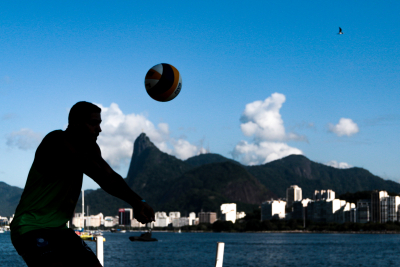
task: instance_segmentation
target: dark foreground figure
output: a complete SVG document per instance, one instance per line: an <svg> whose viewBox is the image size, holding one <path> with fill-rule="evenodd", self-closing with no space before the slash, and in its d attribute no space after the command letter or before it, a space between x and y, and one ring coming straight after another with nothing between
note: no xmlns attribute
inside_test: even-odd
<svg viewBox="0 0 400 267"><path fill-rule="evenodd" d="M71 219L81 191L83 174L85 174L94 180L106 192L125 201L133 207L136 220L142 223L154 222L154 211L144 200L130 189L121 176L114 172L102 157L100 149L96 142L98 136L101 131L100 125L101 121L100 108L88 102L79 102L71 108L68 119L69 125L65 131L57 130L49 133L43 140L36 151L34 160L28 175L27 181L13 220L11 224L11 240L18 253L22 256L28 266L85 266L89 267L101 266L96 256L80 237L65 225Z"/></svg>

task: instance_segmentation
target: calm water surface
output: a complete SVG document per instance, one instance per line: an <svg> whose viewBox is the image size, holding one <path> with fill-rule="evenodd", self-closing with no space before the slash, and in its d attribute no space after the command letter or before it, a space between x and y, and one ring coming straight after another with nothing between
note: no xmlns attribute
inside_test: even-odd
<svg viewBox="0 0 400 267"><path fill-rule="evenodd" d="M104 244L105 267L114 266L118 267L135 266L165 266L172 267L185 266L214 267L217 242L225 242L224 267L243 266L399 266L400 235L380 234L303 234L281 233L177 233L153 232L153 237L157 238L159 242L132 242L127 238L132 235L139 236L139 232L129 233L103 233L107 241ZM15 266L26 266L13 247L10 241L9 233L0 234L0 266L4 267ZM94 252L96 248L94 242L87 242Z"/></svg>

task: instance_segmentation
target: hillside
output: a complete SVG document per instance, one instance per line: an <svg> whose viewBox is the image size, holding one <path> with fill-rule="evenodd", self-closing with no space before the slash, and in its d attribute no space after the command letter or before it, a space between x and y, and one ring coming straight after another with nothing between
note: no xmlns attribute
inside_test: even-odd
<svg viewBox="0 0 400 267"><path fill-rule="evenodd" d="M160 151L149 139L145 134L141 134L135 141L133 154L127 176L125 180L132 189L144 198L157 211L180 211L184 214L193 211L219 211L220 204L233 202L238 204L238 210L249 212L264 201L273 198L284 198L288 187L295 184L301 187L303 191L303 198L311 198L314 190L331 189L335 191L337 196L347 193L376 190L384 190L395 193L400 193L400 184L392 181L383 179L362 168L338 169L314 162L301 155L293 155L265 164L257 166L244 166L235 161L216 154L203 154L188 159L184 161ZM101 212L105 215L116 215L120 207L130 207L127 203L105 193L101 188L85 194L85 206L90 206L90 214ZM10 186L0 182L0 216L9 216L13 214L23 189ZM76 208L76 212L81 212L81 202L79 201Z"/></svg>
<svg viewBox="0 0 400 267"><path fill-rule="evenodd" d="M222 163L215 163L204 165L187 172L176 180L174 185L169 188L161 199L161 210L173 210L179 207L179 210L187 213L191 211L198 212L202 210L207 211L219 211L221 203L237 203L238 210L251 211L267 198L277 197L271 192L241 166L230 162L224 162Z"/></svg>
<svg viewBox="0 0 400 267"><path fill-rule="evenodd" d="M338 169L311 161L306 157L299 155L293 155L260 166L244 166L235 161L216 154L202 154L182 161L157 149L143 133L135 142L131 164L126 180L133 190L143 197L153 206L155 211L168 211L178 210L182 212L199 211L218 211L220 204L233 202L238 203L238 210L250 211L256 204L272 198L284 198L288 187L295 184L303 188L303 198L312 197L313 190L330 189L336 191L337 196L349 192L366 191L375 189L400 192L400 184L382 179L361 168ZM92 211L102 211L106 214L116 214L119 207L128 205L108 195L101 190L97 190L88 197ZM97 196L93 200L89 198Z"/></svg>
<svg viewBox="0 0 400 267"><path fill-rule="evenodd" d="M13 215L18 204L23 191L22 189L14 186L11 186L3 182L0 182L0 216L7 217L9 217Z"/></svg>
<svg viewBox="0 0 400 267"><path fill-rule="evenodd" d="M247 170L263 184L280 197L285 197L286 189L291 185L297 185L301 187L303 191L303 198L311 198L314 191L324 189L331 189L335 191L337 196L349 192L368 191L377 189L393 192L400 192L400 184L390 180L385 180L372 174L368 171L364 169L355 167L347 169L339 169L311 161L307 158L301 155L290 155L290 156L259 166L247 166Z"/></svg>
<svg viewBox="0 0 400 267"><path fill-rule="evenodd" d="M202 154L189 158L186 160L184 162L190 165L198 167L206 164L215 163L230 162L236 164L241 165L240 163L231 159L229 159L218 154L210 153L206 153L208 154Z"/></svg>

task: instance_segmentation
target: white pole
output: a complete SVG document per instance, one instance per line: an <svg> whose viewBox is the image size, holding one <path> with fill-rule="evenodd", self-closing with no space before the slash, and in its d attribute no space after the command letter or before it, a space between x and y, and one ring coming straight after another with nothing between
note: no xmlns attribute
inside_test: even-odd
<svg viewBox="0 0 400 267"><path fill-rule="evenodd" d="M81 214L82 220L82 230L84 227L84 191L82 188L82 216Z"/></svg>
<svg viewBox="0 0 400 267"><path fill-rule="evenodd" d="M97 236L96 239L96 251L97 257L100 262L103 267L104 265L104 261L103 244L103 236Z"/></svg>
<svg viewBox="0 0 400 267"><path fill-rule="evenodd" d="M222 242L218 242L217 245L217 249L216 258L215 267L222 267L223 265L224 246L225 244Z"/></svg>

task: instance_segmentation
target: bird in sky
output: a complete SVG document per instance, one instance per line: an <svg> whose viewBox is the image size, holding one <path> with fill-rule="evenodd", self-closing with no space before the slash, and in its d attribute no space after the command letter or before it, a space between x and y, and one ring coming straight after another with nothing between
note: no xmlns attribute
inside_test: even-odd
<svg viewBox="0 0 400 267"><path fill-rule="evenodd" d="M343 34L342 30L339 26L339 33L337 34Z"/></svg>

